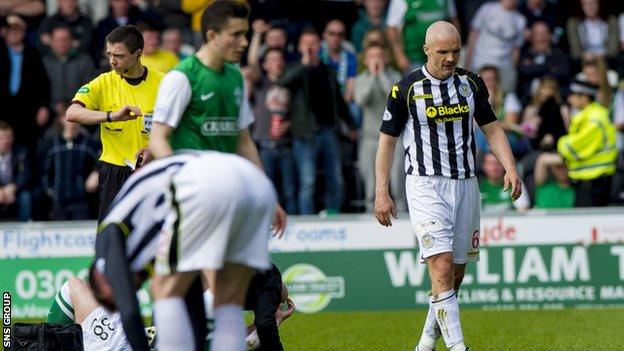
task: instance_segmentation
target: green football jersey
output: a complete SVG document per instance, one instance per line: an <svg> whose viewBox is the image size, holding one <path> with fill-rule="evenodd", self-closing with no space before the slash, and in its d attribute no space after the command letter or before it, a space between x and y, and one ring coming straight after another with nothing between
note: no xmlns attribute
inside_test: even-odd
<svg viewBox="0 0 624 351"><path fill-rule="evenodd" d="M192 93L190 100L177 126L170 136L169 141L173 150L187 149L210 150L232 153L236 152L239 130L238 122L243 101L243 78L239 69L236 65L226 62L221 72L215 71L203 64L196 55L192 55L178 64L174 69L185 74L189 81Z"/></svg>

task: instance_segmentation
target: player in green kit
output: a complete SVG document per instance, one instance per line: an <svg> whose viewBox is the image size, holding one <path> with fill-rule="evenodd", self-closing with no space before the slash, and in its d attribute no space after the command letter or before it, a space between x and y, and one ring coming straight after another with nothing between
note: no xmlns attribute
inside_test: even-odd
<svg viewBox="0 0 624 351"><path fill-rule="evenodd" d="M215 0L205 9L202 19L203 44L197 53L182 61L166 75L160 85L153 117L153 123L149 146L155 158L165 157L180 149L212 150L238 154L262 168L257 149L250 135L248 128L255 120L246 97L243 78L237 64L248 45L246 35L249 29L248 18L250 9L245 1ZM286 224L286 212L278 206L273 224L274 231L281 236Z"/></svg>

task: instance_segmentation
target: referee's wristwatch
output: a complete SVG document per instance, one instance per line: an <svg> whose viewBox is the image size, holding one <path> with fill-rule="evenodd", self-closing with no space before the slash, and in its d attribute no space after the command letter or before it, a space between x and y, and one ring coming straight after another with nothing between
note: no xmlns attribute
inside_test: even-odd
<svg viewBox="0 0 624 351"><path fill-rule="evenodd" d="M108 122L112 122L111 116L112 112L110 111L106 111L106 121Z"/></svg>

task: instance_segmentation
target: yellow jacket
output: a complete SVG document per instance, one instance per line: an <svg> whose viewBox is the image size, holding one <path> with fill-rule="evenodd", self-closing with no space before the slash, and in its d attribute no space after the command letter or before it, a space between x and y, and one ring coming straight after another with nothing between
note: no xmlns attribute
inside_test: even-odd
<svg viewBox="0 0 624 351"><path fill-rule="evenodd" d="M557 144L557 149L559 153L566 161L571 179L578 180L590 180L615 173L617 153L615 145L616 131L608 116L608 110L597 102L593 102L588 105L573 118L567 135L560 138Z"/></svg>

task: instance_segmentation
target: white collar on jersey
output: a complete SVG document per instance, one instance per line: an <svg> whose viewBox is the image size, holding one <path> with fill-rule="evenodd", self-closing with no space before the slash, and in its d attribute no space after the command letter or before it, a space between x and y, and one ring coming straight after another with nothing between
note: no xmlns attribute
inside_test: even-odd
<svg viewBox="0 0 624 351"><path fill-rule="evenodd" d="M437 83L446 82L453 79L454 74L453 74L444 80L441 81L440 79L436 78L429 73L426 68L426 64L422 66L422 71L425 76L430 80Z"/></svg>

